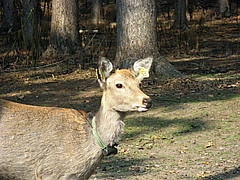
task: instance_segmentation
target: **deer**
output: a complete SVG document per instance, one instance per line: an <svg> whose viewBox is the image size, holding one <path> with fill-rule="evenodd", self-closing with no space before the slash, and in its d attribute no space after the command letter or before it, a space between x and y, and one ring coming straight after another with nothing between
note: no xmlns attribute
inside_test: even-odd
<svg viewBox="0 0 240 180"><path fill-rule="evenodd" d="M106 57L101 57L96 72L98 81L102 90L101 104L99 110L94 114L70 108L48 107L29 105L13 102L6 100L0 100L0 180L84 180L89 179L96 169L103 157L117 153L116 145L119 143L120 135L123 130L124 124L123 120L128 113L133 112L146 112L152 105L152 99L140 90L139 84L144 78L149 77L149 72L152 62L152 57L137 60L130 69L117 69L113 72L113 65Z"/></svg>

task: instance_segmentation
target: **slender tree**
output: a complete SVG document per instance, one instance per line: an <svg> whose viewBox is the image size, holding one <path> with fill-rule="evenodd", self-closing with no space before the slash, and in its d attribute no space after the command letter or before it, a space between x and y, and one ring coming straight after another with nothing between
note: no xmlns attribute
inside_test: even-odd
<svg viewBox="0 0 240 180"><path fill-rule="evenodd" d="M227 17L231 16L230 15L230 9L229 0L218 0L219 8L220 18Z"/></svg>
<svg viewBox="0 0 240 180"><path fill-rule="evenodd" d="M153 71L155 72L155 76L161 76L159 75L168 76L179 76L180 74L165 58L161 57L158 51L157 39L156 28L156 21L155 0L146 0L142 1L136 0L117 0L117 47L116 58L115 66L118 66L128 68L125 66L131 66L136 59L143 58L151 56L154 57Z"/></svg>
<svg viewBox="0 0 240 180"><path fill-rule="evenodd" d="M24 47L27 49L32 51L33 57L34 59L39 57L39 48L38 27L40 20L40 5L38 0L34 0L30 1L28 0L24 0L22 1L23 5L23 18L22 23L23 31Z"/></svg>
<svg viewBox="0 0 240 180"><path fill-rule="evenodd" d="M174 21L173 28L176 29L187 30L188 28L186 14L186 0L176 0L175 5L174 17Z"/></svg>
<svg viewBox="0 0 240 180"><path fill-rule="evenodd" d="M92 13L91 12L92 18L92 20L91 20L94 25L97 25L102 23L103 22L102 9L102 0L93 0Z"/></svg>

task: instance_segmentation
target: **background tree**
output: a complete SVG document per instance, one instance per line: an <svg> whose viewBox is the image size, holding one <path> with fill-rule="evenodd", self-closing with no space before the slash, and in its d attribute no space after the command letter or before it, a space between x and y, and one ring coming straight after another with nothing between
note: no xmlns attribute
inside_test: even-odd
<svg viewBox="0 0 240 180"><path fill-rule="evenodd" d="M116 61L118 62L130 57L134 57L143 58L149 56L156 56L157 54L156 29L156 25L155 4L155 0L147 0L143 1L135 0L117 0L117 44Z"/></svg>
<svg viewBox="0 0 240 180"><path fill-rule="evenodd" d="M92 20L91 20L94 25L97 25L102 23L103 22L102 9L102 0L93 0L92 10L91 14L92 18Z"/></svg>
<svg viewBox="0 0 240 180"><path fill-rule="evenodd" d="M186 14L186 0L176 0L175 5L174 17L174 21L173 28L176 29L187 30L188 28Z"/></svg>
<svg viewBox="0 0 240 180"><path fill-rule="evenodd" d="M79 33L79 28L78 13L79 11L78 0L53 0L52 3L52 16L51 23L50 40L48 48L44 54L44 56L54 56L58 54L75 54L79 49L79 40L80 42Z"/></svg>
<svg viewBox="0 0 240 180"><path fill-rule="evenodd" d="M7 32L13 31L20 28L20 15L18 11L18 5L21 4L17 2L19 1L13 0L4 0L2 1L3 5L3 27L2 27L4 31L9 31Z"/></svg>
<svg viewBox="0 0 240 180"><path fill-rule="evenodd" d="M147 0L143 1L135 0L117 0L117 39L116 62L116 66L120 65L124 67L133 64L134 59L143 58L150 56L154 57L154 65L152 66L156 76L179 76L180 74L165 58L161 57L158 51L157 41L156 26L156 21L155 0Z"/></svg>
<svg viewBox="0 0 240 180"><path fill-rule="evenodd" d="M226 17L230 17L230 7L229 0L218 0L219 9L220 17L221 18Z"/></svg>
<svg viewBox="0 0 240 180"><path fill-rule="evenodd" d="M22 23L23 31L24 47L27 49L32 51L32 55L35 60L39 55L39 44L38 31L38 27L40 20L41 9L40 8L40 4L38 0L34 0L30 1L28 0L24 0L22 1L23 9L23 19Z"/></svg>

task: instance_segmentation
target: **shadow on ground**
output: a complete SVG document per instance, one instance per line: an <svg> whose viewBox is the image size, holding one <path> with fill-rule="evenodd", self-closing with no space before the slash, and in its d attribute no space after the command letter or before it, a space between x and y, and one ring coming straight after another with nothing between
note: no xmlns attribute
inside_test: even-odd
<svg viewBox="0 0 240 180"><path fill-rule="evenodd" d="M149 117L139 116L141 117L130 118L132 119L127 119L125 123L127 127L131 127L130 131L126 130L123 136L123 140L129 138L133 138L139 136L139 135L151 132L156 132L160 130L171 126L175 131L171 134L174 136L180 136L185 135L189 133L193 133L199 131L203 131L208 130L213 127L208 125L207 121L202 120L202 119L197 117L193 118L180 118L168 119L164 119L160 117ZM164 139L167 137L161 137Z"/></svg>
<svg viewBox="0 0 240 180"><path fill-rule="evenodd" d="M239 178L240 180L240 166L239 166L234 169L232 169L228 171L214 175L213 175L199 179L200 180L229 180L235 178Z"/></svg>

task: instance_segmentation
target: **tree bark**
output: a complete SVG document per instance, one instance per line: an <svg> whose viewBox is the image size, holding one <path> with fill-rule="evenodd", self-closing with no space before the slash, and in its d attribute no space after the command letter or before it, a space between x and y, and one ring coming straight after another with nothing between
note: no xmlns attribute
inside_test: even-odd
<svg viewBox="0 0 240 180"><path fill-rule="evenodd" d="M3 30L9 32L9 33L18 29L21 27L20 24L20 15L17 10L17 5L16 0L4 0L2 1L3 5L3 21L2 26L3 24Z"/></svg>
<svg viewBox="0 0 240 180"><path fill-rule="evenodd" d="M176 0L175 5L174 18L174 22L173 27L174 29L187 30L188 28L186 14L186 0Z"/></svg>
<svg viewBox="0 0 240 180"><path fill-rule="evenodd" d="M132 57L144 58L144 57L157 55L156 29L156 23L155 0L146 0L142 1L136 0L117 0L117 46L116 61L117 63L127 58Z"/></svg>
<svg viewBox="0 0 240 180"><path fill-rule="evenodd" d="M80 46L79 43L80 41L78 21L78 13L79 11L78 0L53 0L52 3L52 17L51 24L50 41L49 46L45 53L44 52L44 56L55 56L59 54L74 54L78 51Z"/></svg>
<svg viewBox="0 0 240 180"><path fill-rule="evenodd" d="M102 1L100 0L93 0L92 14L91 12L92 17L91 22L92 20L92 24L97 25L103 23L103 17L101 11L102 13Z"/></svg>
<svg viewBox="0 0 240 180"><path fill-rule="evenodd" d="M39 44L38 31L38 27L40 20L40 14L39 9L40 11L40 5L38 0L34 0L30 1L28 0L24 0L22 1L23 5L23 19L22 23L23 29L23 33L24 47L27 49L32 51L32 55L34 59L38 58L39 56Z"/></svg>
<svg viewBox="0 0 240 180"><path fill-rule="evenodd" d="M218 1L219 7L220 18L229 17L230 17L230 9L229 0L220 0Z"/></svg>
<svg viewBox="0 0 240 180"><path fill-rule="evenodd" d="M172 77L176 77L182 76L165 58L161 57L158 51L157 39L156 26L156 21L155 0L146 0L142 1L136 0L117 0L117 48L115 62L115 66L121 68L130 68L134 62L138 59L145 58L151 56L154 58L152 69L156 78L159 78L163 76Z"/></svg>

